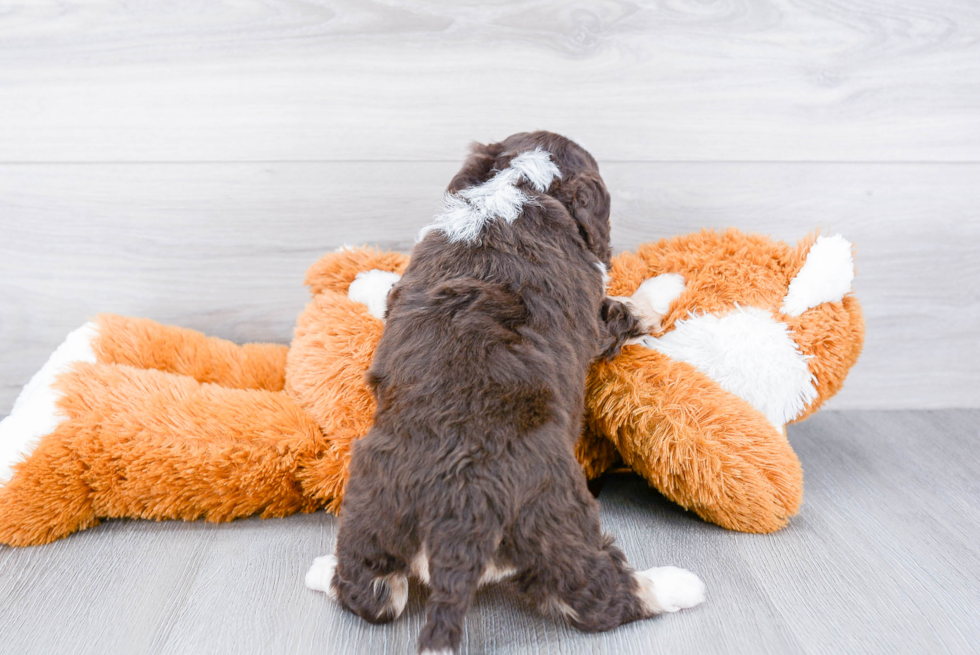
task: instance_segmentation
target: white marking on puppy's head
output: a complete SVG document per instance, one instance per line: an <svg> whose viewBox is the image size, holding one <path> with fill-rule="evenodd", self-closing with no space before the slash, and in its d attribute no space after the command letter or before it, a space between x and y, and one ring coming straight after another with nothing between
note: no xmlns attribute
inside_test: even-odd
<svg viewBox="0 0 980 655"><path fill-rule="evenodd" d="M550 154L539 147L532 151L527 151L513 158L510 162L509 167L519 171L523 178L527 181L539 192L547 191L555 178L561 179L561 173L558 167L551 159Z"/></svg>
<svg viewBox="0 0 980 655"><path fill-rule="evenodd" d="M779 312L791 316L799 316L805 311L822 303L839 301L851 290L854 277L854 265L851 244L839 234L831 237L819 237L808 252L804 265L790 283L788 291Z"/></svg>
<svg viewBox="0 0 980 655"><path fill-rule="evenodd" d="M392 272L373 269L368 271L360 272L356 275L355 280L349 285L348 299L365 305L371 315L383 321L387 305L387 296L391 289L400 279L400 275Z"/></svg>
<svg viewBox="0 0 980 655"><path fill-rule="evenodd" d="M482 184L463 189L456 193L446 195L442 212L434 221L419 232L416 241L420 241L429 233L435 231L442 232L450 242L476 243L487 223L497 218L512 224L521 214L523 207L528 201L527 195L516 186L523 179L539 192L547 190L554 179L562 177L558 167L551 161L549 153L539 148L520 154L512 159L509 166Z"/></svg>

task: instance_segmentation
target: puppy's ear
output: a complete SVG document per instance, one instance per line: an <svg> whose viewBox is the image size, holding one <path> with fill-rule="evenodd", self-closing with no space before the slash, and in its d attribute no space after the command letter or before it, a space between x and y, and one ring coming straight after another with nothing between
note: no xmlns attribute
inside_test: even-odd
<svg viewBox="0 0 980 655"><path fill-rule="evenodd" d="M578 225L579 231L588 249L596 255L603 264L610 266L611 253L609 216L611 204L610 196L601 178L596 173L581 173L567 180L563 180L555 197L564 204Z"/></svg>
<svg viewBox="0 0 980 655"><path fill-rule="evenodd" d="M454 193L466 188L480 184L488 180L492 175L496 161L504 149L503 144L495 143L486 145L475 142L470 145L470 154L459 171L452 179L447 189L448 193Z"/></svg>

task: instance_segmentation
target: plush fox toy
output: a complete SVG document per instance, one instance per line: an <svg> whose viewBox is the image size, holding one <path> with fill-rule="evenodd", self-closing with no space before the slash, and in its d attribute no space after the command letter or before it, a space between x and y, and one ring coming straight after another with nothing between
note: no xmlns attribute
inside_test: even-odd
<svg viewBox="0 0 980 655"><path fill-rule="evenodd" d="M351 443L368 431L375 405L364 378L383 328L385 297L409 261L405 255L362 248L329 253L309 269L306 282L314 296L298 319L292 345L248 344L243 346L147 320L104 315L72 333L21 393L10 415L0 425L0 543L20 546L46 543L114 517L224 521L255 514L269 517L322 508L337 511L342 499ZM854 271L850 245L840 237L809 237L795 247L732 230L722 233L709 231L650 244L615 258L610 273L609 294L628 297L637 312L661 316L662 330L627 347L615 360L595 364L588 383L586 425L576 453L587 475L595 477L622 460L669 498L726 528L764 533L781 528L798 509L802 498L802 470L782 427L811 413L839 389L862 348L863 322L859 305L850 292Z"/></svg>
<svg viewBox="0 0 980 655"><path fill-rule="evenodd" d="M732 230L723 233L708 231L647 244L613 258L609 294L630 296L635 306L663 315L661 331L628 348L612 361L594 365L587 385L587 425L578 449L579 460L591 478L601 473L619 457L671 500L726 528L751 532L770 532L782 528L802 503L802 469L786 438L784 425L808 417L840 389L863 346L864 322L859 303L850 291L855 271L850 244L840 236L805 238L795 247L763 237Z"/></svg>

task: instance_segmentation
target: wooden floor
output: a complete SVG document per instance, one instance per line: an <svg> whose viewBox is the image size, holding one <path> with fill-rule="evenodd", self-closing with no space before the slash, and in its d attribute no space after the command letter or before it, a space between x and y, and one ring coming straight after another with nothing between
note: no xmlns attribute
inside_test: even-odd
<svg viewBox="0 0 980 655"><path fill-rule="evenodd" d="M980 651L980 488L977 481L980 410L823 412L789 430L806 471L806 502L799 516L785 530L768 536L727 532L677 508L632 475L609 477L600 495L603 522L636 566L677 565L697 571L708 584L708 600L703 606L596 635L585 635L523 607L505 585L484 589L466 619L463 654L702 654L791 655L797 653L966 654ZM25 549L0 548L0 654L91 654L363 654L412 652L423 615L419 590L413 589L406 615L391 625L376 628L341 610L323 594L305 589L302 578L313 557L331 551L336 520L322 513L277 520L248 519L229 524L114 521L47 546Z"/></svg>

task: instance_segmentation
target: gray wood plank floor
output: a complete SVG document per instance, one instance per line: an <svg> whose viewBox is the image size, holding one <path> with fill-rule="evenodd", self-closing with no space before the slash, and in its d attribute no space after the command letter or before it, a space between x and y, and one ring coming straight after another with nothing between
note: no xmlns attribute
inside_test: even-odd
<svg viewBox="0 0 980 655"><path fill-rule="evenodd" d="M463 653L666 653L824 654L829 653L974 653L980 650L980 488L977 481L980 410L823 412L789 431L806 471L806 503L789 528L769 536L727 532L678 509L633 476L609 476L600 495L604 528L613 534L636 567L671 564L696 570L708 584L708 601L699 608L627 626L599 635L584 635L524 608L504 584L482 590L466 621ZM320 513L277 520L248 519L229 524L114 521L48 546L25 549L0 548L0 654L192 653L213 654L412 653L422 618L422 593L413 588L406 616L389 626L373 627L342 611L326 597L303 587L303 575L313 557L331 551L336 519Z"/></svg>

